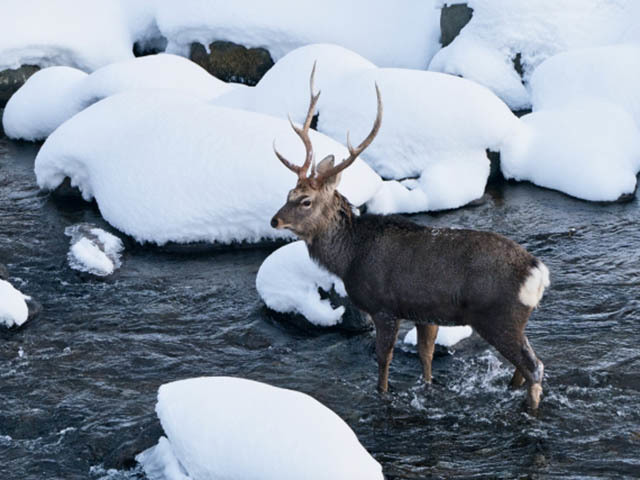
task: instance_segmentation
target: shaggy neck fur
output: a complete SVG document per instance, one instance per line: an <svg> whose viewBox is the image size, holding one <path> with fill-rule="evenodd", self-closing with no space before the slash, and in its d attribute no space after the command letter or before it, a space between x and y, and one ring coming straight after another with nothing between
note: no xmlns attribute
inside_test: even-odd
<svg viewBox="0 0 640 480"><path fill-rule="evenodd" d="M342 278L354 256L353 231L354 214L351 205L344 196L335 191L331 201L325 207L322 213L323 223L305 240L311 257L331 272Z"/></svg>

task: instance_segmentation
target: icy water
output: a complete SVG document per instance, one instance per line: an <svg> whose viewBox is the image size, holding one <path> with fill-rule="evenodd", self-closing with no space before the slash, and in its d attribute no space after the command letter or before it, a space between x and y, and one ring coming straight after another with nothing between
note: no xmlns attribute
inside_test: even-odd
<svg viewBox="0 0 640 480"><path fill-rule="evenodd" d="M435 385L426 389L420 384L420 363L413 349L398 346L391 369L392 394L383 398L375 392L376 372L372 333L360 334L305 332L268 316L254 288L256 271L271 249L210 249L176 252L127 244L121 269L106 281L80 275L67 266L68 239L64 227L85 221L109 229L92 204L61 202L38 192L32 169L37 146L17 145L0 138L0 262L7 265L14 285L43 303L43 313L19 330L0 329L0 479L144 479L133 457L155 443L162 432L154 411L157 388L163 383L182 378L206 375L229 375L245 377L309 393L339 414L356 432L361 442L383 466L388 479L454 478L640 478L640 203L602 205L583 202L528 185L504 185L494 189L485 205L434 215L415 216L416 221L428 224L495 230L516 239L545 261L552 273L552 286L528 325L528 337L546 366L545 391L539 414L534 418L523 411L524 392L506 388L512 371L487 344L472 339L454 353L434 360Z"/></svg>

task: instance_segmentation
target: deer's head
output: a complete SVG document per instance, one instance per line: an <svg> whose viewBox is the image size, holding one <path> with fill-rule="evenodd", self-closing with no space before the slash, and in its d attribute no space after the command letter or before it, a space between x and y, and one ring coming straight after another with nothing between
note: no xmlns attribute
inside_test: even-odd
<svg viewBox="0 0 640 480"><path fill-rule="evenodd" d="M297 184L288 194L286 203L275 215L271 221L271 226L280 229L287 228L301 238L306 239L314 236L316 232L325 229L334 217L341 203L336 190L340 180L341 172L353 163L358 156L363 152L374 139L380 128L383 108L379 88L375 85L377 100L377 115L372 129L367 137L355 149L351 144L347 131L347 145L350 155L336 166L333 155L326 156L316 167L311 141L309 135L309 130L320 93L314 94L314 85L315 63L310 76L310 87L311 97L308 112L302 128L297 127L289 118L292 127L304 144L306 151L306 156L302 165L298 166L290 162L280 154L274 146L274 152L281 162L298 176Z"/></svg>

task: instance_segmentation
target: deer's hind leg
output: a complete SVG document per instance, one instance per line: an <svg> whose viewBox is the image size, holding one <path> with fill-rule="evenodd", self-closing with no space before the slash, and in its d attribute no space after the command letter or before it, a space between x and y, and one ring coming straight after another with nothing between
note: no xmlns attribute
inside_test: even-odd
<svg viewBox="0 0 640 480"><path fill-rule="evenodd" d="M493 322L483 322L476 327L476 331L489 343L493 346L508 360L517 368L512 380L512 385L520 382L520 376L525 380L528 390L527 402L530 409L537 410L542 392L542 382L544 370L544 365L537 357L524 332L524 328L530 312L527 312L520 317L524 320L519 322L514 320L512 316L507 316L497 319Z"/></svg>
<svg viewBox="0 0 640 480"><path fill-rule="evenodd" d="M376 353L379 371L378 378L378 390L383 393L388 391L388 387L389 368L393 355L393 349L397 340L400 320L388 314L382 312L372 316L376 331Z"/></svg>
<svg viewBox="0 0 640 480"><path fill-rule="evenodd" d="M432 379L432 362L435 346L435 341L438 331L438 325L420 323L416 324L417 336L417 346L418 352L423 368L423 376L426 383L431 383Z"/></svg>

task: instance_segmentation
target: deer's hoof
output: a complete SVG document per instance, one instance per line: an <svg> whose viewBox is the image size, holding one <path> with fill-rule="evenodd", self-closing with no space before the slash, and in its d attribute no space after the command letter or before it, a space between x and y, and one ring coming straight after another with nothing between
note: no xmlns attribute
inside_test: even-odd
<svg viewBox="0 0 640 480"><path fill-rule="evenodd" d="M542 388L540 383L537 383L530 385L528 393L528 406L530 410L535 411L537 410L540 402L540 398L542 393Z"/></svg>

